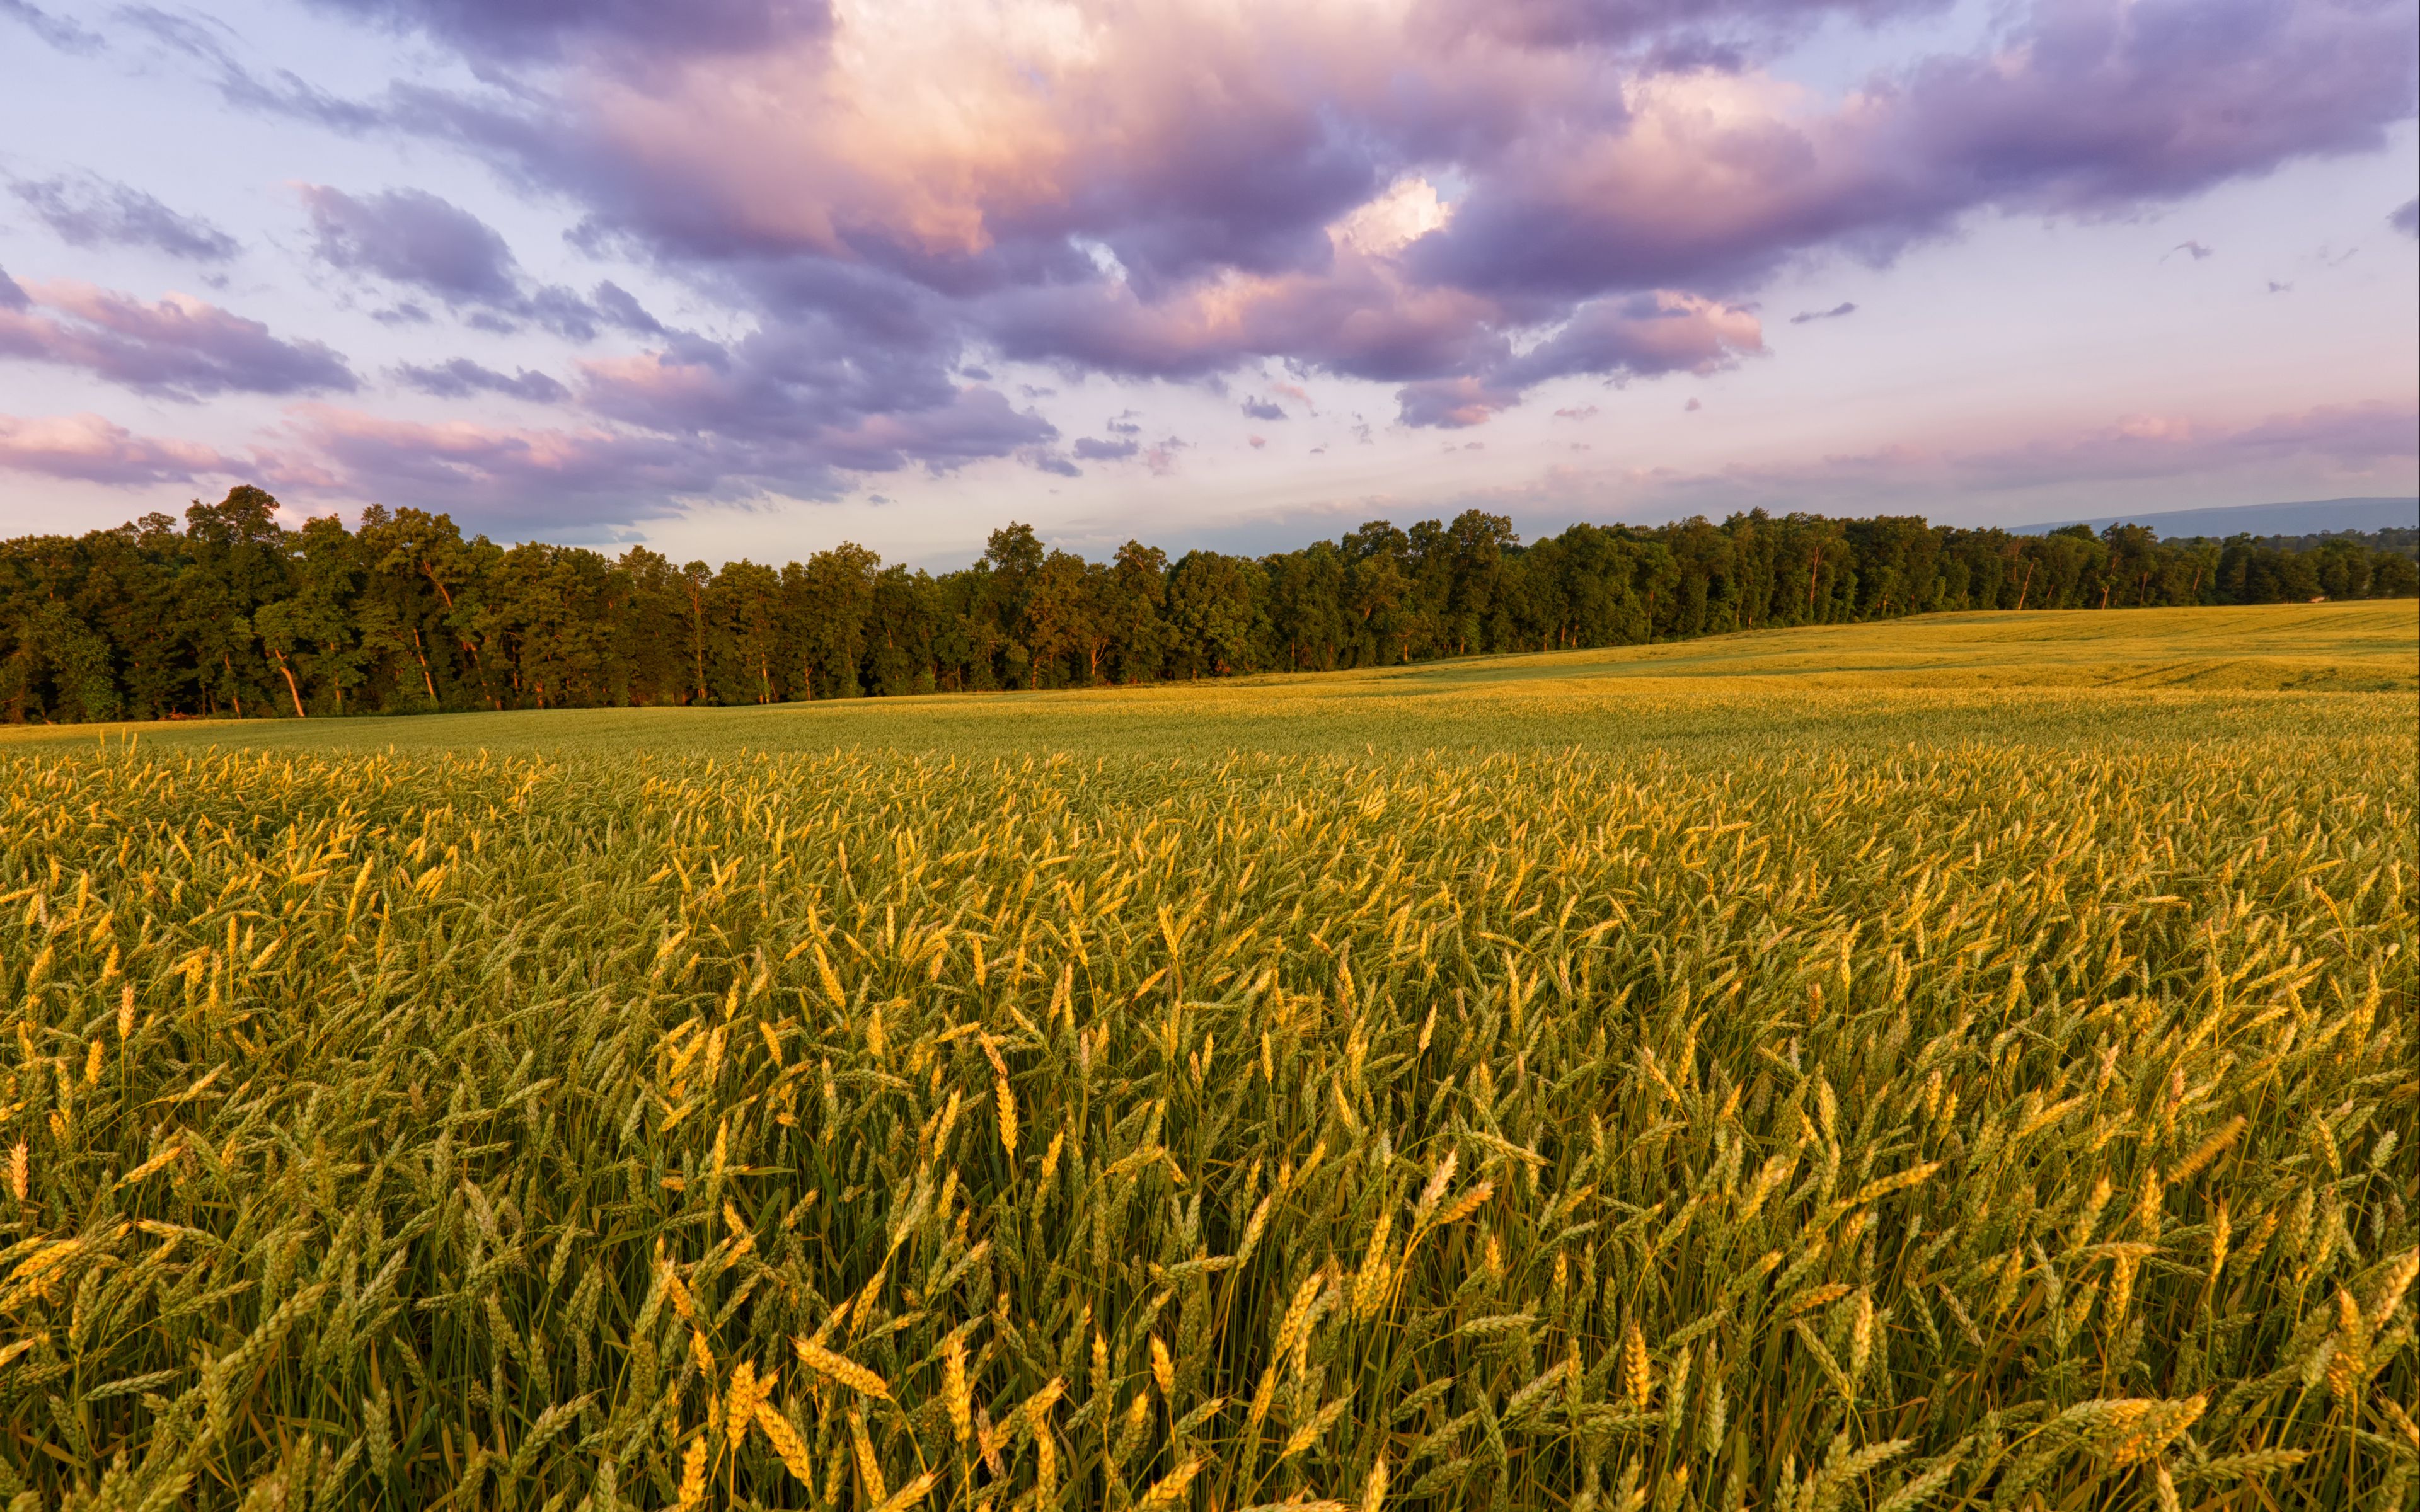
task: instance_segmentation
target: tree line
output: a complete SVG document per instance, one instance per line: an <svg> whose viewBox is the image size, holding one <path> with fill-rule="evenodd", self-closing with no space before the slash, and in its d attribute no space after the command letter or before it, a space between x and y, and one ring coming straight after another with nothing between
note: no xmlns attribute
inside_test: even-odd
<svg viewBox="0 0 2420 1512"><path fill-rule="evenodd" d="M1257 558L1198 549L1176 557L1131 540L1104 563L1048 547L1021 523L993 532L982 559L957 572L910 570L847 543L786 564L675 563L642 546L613 557L588 548L465 537L447 515L372 506L350 530L334 516L284 528L269 493L242 486L219 501L77 536L30 536L0 543L0 709L12 721L300 717L484 709L732 703L1129 683L1389 664L1464 655L1641 643L1741 629L1866 621L1941 610L2122 608L2404 596L2420 590L2411 552L2350 533L2304 548L2239 538L2163 542L2143 526L2070 527L2040 536L1935 526L1913 516L1851 519L1751 513L1647 528L1581 524L1525 546L1505 517L1469 510L1448 523L1368 523L1336 540Z"/></svg>

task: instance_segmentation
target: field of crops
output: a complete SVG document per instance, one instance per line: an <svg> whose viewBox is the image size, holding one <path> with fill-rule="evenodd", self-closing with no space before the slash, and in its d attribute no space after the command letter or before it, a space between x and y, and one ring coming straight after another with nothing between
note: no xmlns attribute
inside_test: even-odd
<svg viewBox="0 0 2420 1512"><path fill-rule="evenodd" d="M2418 1285L2420 710L2409 605L2111 616L2149 651L2077 648L2051 616L1792 635L1235 687L754 710L464 717L16 738L0 758L0 1506L992 1507L1972 1508L2408 1506L2420 1479Z"/></svg>

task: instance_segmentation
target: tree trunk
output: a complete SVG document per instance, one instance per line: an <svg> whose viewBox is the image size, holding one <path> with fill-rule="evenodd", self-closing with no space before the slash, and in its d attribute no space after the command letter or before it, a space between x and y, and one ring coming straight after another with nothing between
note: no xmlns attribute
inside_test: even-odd
<svg viewBox="0 0 2420 1512"><path fill-rule="evenodd" d="M272 649L271 653L283 676L287 683L297 718L308 717L299 698L299 688L283 654Z"/></svg>
<svg viewBox="0 0 2420 1512"><path fill-rule="evenodd" d="M416 656L424 675L424 683L431 707L435 708L439 702L434 690L433 682L425 654L425 650L420 633L415 625L412 631Z"/></svg>
<svg viewBox="0 0 2420 1512"><path fill-rule="evenodd" d="M232 672L231 662L226 652L223 650L223 666L225 670L236 712L236 717L240 719L243 717L240 690Z"/></svg>

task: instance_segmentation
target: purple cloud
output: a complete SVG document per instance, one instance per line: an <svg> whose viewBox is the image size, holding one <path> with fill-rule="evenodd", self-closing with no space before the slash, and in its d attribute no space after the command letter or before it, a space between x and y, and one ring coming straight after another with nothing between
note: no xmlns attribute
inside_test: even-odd
<svg viewBox="0 0 2420 1512"><path fill-rule="evenodd" d="M391 190L360 198L325 186L306 186L301 191L314 224L316 253L331 266L425 290L455 308L468 310L472 325L506 333L526 318L570 339L586 341L597 334L597 312L576 294L558 285L532 286L502 236L476 216L430 193L412 189ZM638 310L636 301L618 289L616 324Z"/></svg>
<svg viewBox="0 0 2420 1512"><path fill-rule="evenodd" d="M1790 317L1790 324L1800 325L1819 321L1844 317L1855 314L1859 307L1853 301L1844 301L1826 310L1803 312Z"/></svg>
<svg viewBox="0 0 2420 1512"><path fill-rule="evenodd" d="M266 326L185 295L172 293L153 304L74 280L54 280L26 287L10 283L13 298L0 291L0 354L80 368L141 393L187 401L232 391L277 395L355 390L359 383L340 355L318 341L284 342L271 335Z"/></svg>
<svg viewBox="0 0 2420 1512"><path fill-rule="evenodd" d="M2394 228L2412 236L2420 237L2420 197L2416 197L2395 209L2389 217L2389 223Z"/></svg>
<svg viewBox="0 0 2420 1512"><path fill-rule="evenodd" d="M1619 381L1680 372L1708 374L1734 364L1741 356L1763 350L1760 323L1749 312L1684 295L1665 293L1595 301L1584 306L1559 330L1518 357L1508 359L1483 374L1418 381L1398 392L1402 421L1412 425L1457 427L1483 423L1497 411L1515 404L1529 387L1558 378L1596 375Z"/></svg>
<svg viewBox="0 0 2420 1512"><path fill-rule="evenodd" d="M630 52L720 53L758 48L790 37L821 35L830 24L827 0L696 0L673 8L649 0L318 0L325 8L396 28L419 30L452 42L475 57L516 60L551 54L580 46L608 46Z"/></svg>
<svg viewBox="0 0 2420 1512"><path fill-rule="evenodd" d="M569 391L554 378L524 368L510 376L463 357L435 365L402 364L395 370L396 378L417 391L439 397L462 398L484 393L499 393L537 403L555 404L570 398Z"/></svg>
<svg viewBox="0 0 2420 1512"><path fill-rule="evenodd" d="M1900 15L1946 9L1946 0L1428 0L1416 10L1417 23L1448 36L1476 31L1531 47L1565 48L1581 45L1652 42L1662 58L1735 58L1746 48L1765 49L1801 37L1823 20L1838 14L1869 24Z"/></svg>
<svg viewBox="0 0 2420 1512"><path fill-rule="evenodd" d="M199 263L225 262L240 253L241 243L206 220L177 212L147 193L88 173L14 182L10 191L68 244L86 248L108 245L145 246Z"/></svg>
<svg viewBox="0 0 2420 1512"><path fill-rule="evenodd" d="M1390 386L1409 424L1475 425L1550 379L1711 373L1763 347L1744 297L1779 269L1842 254L1878 263L1983 215L2122 216L2313 155L2370 150L2412 112L2419 71L2412 8L2356 0L2048 0L1998 15L1985 42L1880 73L1835 102L1766 76L1756 65L1831 17L1864 24L1942 8L1933 0L1422 0L1393 28L1311 6L1095 12L1079 50L1005 31L927 36L835 17L820 0L711 0L671 9L642 0L318 0L322 8L456 49L480 87L394 86L373 105L338 100L290 76L254 78L206 41L233 99L353 131L371 121L479 152L515 181L576 206L575 246L628 257L721 307L723 341L667 328L623 289L536 287L495 229L432 193L305 192L325 259L397 287L392 319L441 307L477 328L538 323L582 340L608 326L646 338L649 352L585 363L567 390L591 428L410 437L324 416L315 423L348 476L430 489L446 477L499 508L634 510L644 489L729 495L763 486L828 492L846 471L1010 457L1054 469L1137 440L1125 422L1070 444L979 378L1003 360L1081 373L1212 381L1267 361ZM448 363L403 380L461 398L557 380ZM1251 396L1249 418L1282 416L1273 396Z"/></svg>
<svg viewBox="0 0 2420 1512"><path fill-rule="evenodd" d="M62 19L24 0L0 0L0 19L13 20L25 26L47 44L65 53L87 54L99 51L102 43L99 35L73 22Z"/></svg>
<svg viewBox="0 0 2420 1512"><path fill-rule="evenodd" d="M325 186L306 186L302 193L313 220L318 255L333 266L421 287L449 301L490 305L517 301L520 283L517 265L504 239L484 222L434 194L412 189L392 190L360 199Z"/></svg>
<svg viewBox="0 0 2420 1512"><path fill-rule="evenodd" d="M1792 256L1831 245L1880 262L1979 208L2093 216L2175 198L2304 156L2376 148L2414 103L2414 18L2409 8L2313 0L2149 0L2125 7L2097 2L2040 6L1993 49L1971 55L1937 56L1870 82L1850 109L1797 119L1763 107L1746 84L1735 87L1731 119L1693 118L1650 102L1622 132L1525 134L1481 175L1451 223L1413 248L1414 268L1426 278L1492 292L1573 295L1662 285L1717 290L1754 283Z"/></svg>
<svg viewBox="0 0 2420 1512"><path fill-rule="evenodd" d="M590 363L587 397L615 400L656 424L585 423L547 428L403 422L319 403L297 408L281 461L320 490L450 511L461 518L520 530L635 520L672 513L685 498L731 498L772 488L800 498L837 498L854 475L920 467L941 472L971 461L1016 455L1053 472L1073 465L1047 447L1058 435L1048 424L987 389L956 390L922 409L802 420L794 412L787 426L767 425L755 434L676 425L683 401L670 398L659 409L635 402L636 377L597 374L608 363Z"/></svg>
<svg viewBox="0 0 2420 1512"><path fill-rule="evenodd" d="M19 417L0 413L0 469L116 486L190 482L200 476L240 475L246 465L200 443L141 438L99 415L86 412L56 417Z"/></svg>
<svg viewBox="0 0 2420 1512"><path fill-rule="evenodd" d="M1130 437L1114 440L1081 438L1073 443L1072 452L1077 458L1086 460L1119 460L1133 457L1140 451L1140 443Z"/></svg>
<svg viewBox="0 0 2420 1512"><path fill-rule="evenodd" d="M598 316L608 323L627 332L647 335L669 335L669 332L656 317L643 307L635 297L609 279L599 283L591 295L591 303Z"/></svg>

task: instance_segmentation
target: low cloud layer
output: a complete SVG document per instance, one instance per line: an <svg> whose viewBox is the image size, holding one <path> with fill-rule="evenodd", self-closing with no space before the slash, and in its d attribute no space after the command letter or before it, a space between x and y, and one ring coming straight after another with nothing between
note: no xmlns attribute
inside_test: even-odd
<svg viewBox="0 0 2420 1512"><path fill-rule="evenodd" d="M0 469L66 480L116 486L190 483L204 477L233 477L243 471L248 465L204 444L140 437L95 413L85 412L63 416L23 418L0 414Z"/></svg>

